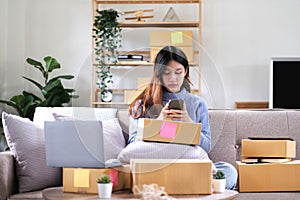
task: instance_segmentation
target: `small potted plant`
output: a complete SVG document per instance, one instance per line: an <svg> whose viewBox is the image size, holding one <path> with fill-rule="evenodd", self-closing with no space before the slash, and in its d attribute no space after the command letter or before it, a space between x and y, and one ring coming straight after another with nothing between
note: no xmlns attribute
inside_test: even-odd
<svg viewBox="0 0 300 200"><path fill-rule="evenodd" d="M98 178L97 182L98 186L98 194L99 198L111 198L112 190L113 185L109 175L105 174L103 174Z"/></svg>
<svg viewBox="0 0 300 200"><path fill-rule="evenodd" d="M221 193L225 191L226 179L225 173L222 171L218 170L213 176L213 182L214 192Z"/></svg>

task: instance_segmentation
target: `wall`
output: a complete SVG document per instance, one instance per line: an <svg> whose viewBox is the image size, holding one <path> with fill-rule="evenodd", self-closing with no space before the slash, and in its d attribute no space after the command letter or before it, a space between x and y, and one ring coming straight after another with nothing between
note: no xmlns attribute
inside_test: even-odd
<svg viewBox="0 0 300 200"><path fill-rule="evenodd" d="M204 1L203 26L203 45L206 52L204 58L203 73L209 86L209 93L202 95L213 96L213 107L222 107L222 100L225 107L234 107L234 101L268 101L269 75L269 62L271 57L276 56L300 56L300 15L299 11L300 5L300 1L294 0L266 0L262 1L256 0L209 0ZM220 89L223 84L224 92ZM222 92L226 96L222 99Z"/></svg>
<svg viewBox="0 0 300 200"><path fill-rule="evenodd" d="M24 76L32 78L32 79L42 81L42 76L40 72L26 63L26 58L31 57L44 63L43 58L48 55L55 57L61 64L62 69L53 71L53 76L60 74L72 74L77 78L70 81L63 81L66 87L76 89L76 94L80 95L80 98L73 100L73 105L78 106L90 106L90 81L91 69L90 65L91 49L91 1L83 0L53 0L49 1L29 0L1 0L1 17L0 26L5 28L0 32L4 37L0 37L1 48L1 64L1 73L4 78L1 90L0 98L4 99L8 99L12 96L20 93L24 89L37 92L39 91L30 83L21 78Z"/></svg>
<svg viewBox="0 0 300 200"><path fill-rule="evenodd" d="M271 56L299 56L300 48L300 14L297 10L300 6L300 1L294 0L267 0L263 1L255 0L203 0L203 30L202 39L203 43L202 50L202 94L210 108L233 108L235 101L268 101L269 61ZM23 75L39 79L40 74L26 64L25 59L31 57L41 61L45 55L51 55L57 58L62 65L62 73L75 75L77 80L66 81L65 84L76 89L76 93L81 97L73 101L73 106L90 106L90 90L91 35L91 0L0 0L0 27L0 44L0 99L7 99L25 89L32 90L36 89L22 79ZM184 16L185 10L175 10L178 16Z"/></svg>

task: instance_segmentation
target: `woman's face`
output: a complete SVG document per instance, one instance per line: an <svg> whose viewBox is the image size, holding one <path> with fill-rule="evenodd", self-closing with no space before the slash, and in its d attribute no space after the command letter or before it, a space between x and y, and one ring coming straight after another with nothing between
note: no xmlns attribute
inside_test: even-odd
<svg viewBox="0 0 300 200"><path fill-rule="evenodd" d="M186 71L183 65L173 60L171 60L168 64L163 72L162 78L163 84L168 91L174 93L179 92L183 83L185 75L186 75Z"/></svg>

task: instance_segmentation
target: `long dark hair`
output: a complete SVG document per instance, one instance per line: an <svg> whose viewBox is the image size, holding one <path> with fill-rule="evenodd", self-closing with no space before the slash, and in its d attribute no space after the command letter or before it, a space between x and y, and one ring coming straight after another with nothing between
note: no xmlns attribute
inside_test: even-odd
<svg viewBox="0 0 300 200"><path fill-rule="evenodd" d="M181 89L184 87L190 93L190 87L191 83L189 73L189 67L188 60L184 52L180 48L173 46L166 46L160 50L156 56L154 63L154 66L151 80L149 84L141 94L137 96L135 100L130 104L129 109L129 114L134 118L138 118L146 114L147 114L147 109L152 107L154 105L160 105L161 108L163 105L162 97L164 88L162 78L163 73L166 67L171 60L175 61L181 64L184 68L186 73ZM137 105L138 100L139 101L142 101ZM134 109L132 109L136 106L138 106Z"/></svg>

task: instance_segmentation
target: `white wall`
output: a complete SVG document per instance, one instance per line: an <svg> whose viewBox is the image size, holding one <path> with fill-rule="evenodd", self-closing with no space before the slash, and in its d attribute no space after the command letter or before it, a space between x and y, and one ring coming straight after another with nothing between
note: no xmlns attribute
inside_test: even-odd
<svg viewBox="0 0 300 200"><path fill-rule="evenodd" d="M262 1L258 0L204 0L203 27L203 44L204 48L207 52L204 57L203 73L209 85L209 90L214 95L212 107L222 107L222 100L225 107L234 107L234 101L268 101L269 75L269 65L270 57L275 56L300 56L300 15L299 11L300 5L300 1L294 0L266 0ZM224 91L219 87L221 81ZM225 94L225 98L222 98L221 93Z"/></svg>
<svg viewBox="0 0 300 200"><path fill-rule="evenodd" d="M271 56L299 56L300 48L300 14L298 10L300 6L300 0L266 0L262 1L256 0L204 0L203 4L202 65L202 94L210 108L233 108L235 101L268 101L269 61ZM90 106L90 95L91 32L92 19L91 14L91 0L0 0L0 84L0 99L7 99L25 89L32 90L32 86L20 77L24 75L38 79L41 75L25 63L26 57L31 57L41 61L45 55L51 55L59 60L62 65L62 69L60 73L76 75L76 80L64 82L67 86L75 88L80 98L73 101L73 106ZM176 12L180 18L181 12L187 13L185 9Z"/></svg>
<svg viewBox="0 0 300 200"><path fill-rule="evenodd" d="M60 74L72 74L77 78L63 83L68 87L75 88L80 98L73 100L73 105L80 106L90 106L90 96L91 58L91 33L92 17L91 1L83 0L46 0L42 1L38 0L0 0L1 4L0 12L1 14L0 26L4 27L0 32L2 37L0 38L1 50L1 73L4 77L0 96L3 99L8 99L12 96L18 94L23 90L38 91L34 86L20 77L26 76L42 82L42 76L39 71L26 63L26 58L31 57L44 63L43 58L48 55L55 57L61 64L62 68L53 72L53 76Z"/></svg>

